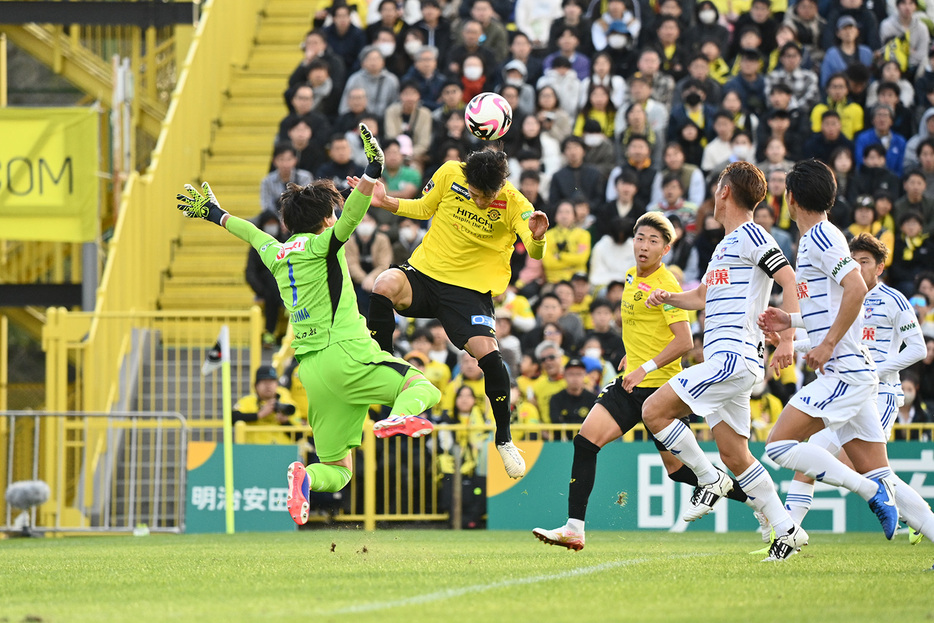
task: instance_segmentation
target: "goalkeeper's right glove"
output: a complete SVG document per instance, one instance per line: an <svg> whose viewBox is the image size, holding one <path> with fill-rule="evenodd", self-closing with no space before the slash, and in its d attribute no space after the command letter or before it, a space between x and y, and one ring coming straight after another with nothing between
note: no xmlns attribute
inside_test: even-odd
<svg viewBox="0 0 934 623"><path fill-rule="evenodd" d="M362 123L359 125L360 133L368 163L365 169L364 174L371 179L375 180L381 177L385 161L383 152L378 142L366 125Z"/></svg>
<svg viewBox="0 0 934 623"><path fill-rule="evenodd" d="M181 202L177 206L188 218L202 218L222 226L222 220L228 213L220 207L208 182L203 182L202 187L203 194L189 184L184 185L188 195L177 194L177 200Z"/></svg>

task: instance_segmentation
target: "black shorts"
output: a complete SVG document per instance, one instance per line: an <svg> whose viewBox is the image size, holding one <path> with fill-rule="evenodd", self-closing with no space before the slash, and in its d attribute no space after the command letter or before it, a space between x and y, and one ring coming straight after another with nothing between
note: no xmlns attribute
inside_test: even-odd
<svg viewBox="0 0 934 623"><path fill-rule="evenodd" d="M613 382L602 389L595 403L602 405L610 414L616 422L624 435L638 424L642 422L642 408L644 403L658 388L635 387L630 394L622 387L623 376L619 375ZM645 441L654 441L656 448L660 451L668 451L654 436L646 427L645 434ZM688 424L688 418L682 418L683 423Z"/></svg>
<svg viewBox="0 0 934 623"><path fill-rule="evenodd" d="M482 293L466 288L441 282L426 275L406 263L402 265L393 267L403 270L412 289L412 304L404 310L398 311L402 316L416 318L435 318L439 320L452 343L459 349L464 349L469 338L476 336L495 337L494 307L491 292Z"/></svg>

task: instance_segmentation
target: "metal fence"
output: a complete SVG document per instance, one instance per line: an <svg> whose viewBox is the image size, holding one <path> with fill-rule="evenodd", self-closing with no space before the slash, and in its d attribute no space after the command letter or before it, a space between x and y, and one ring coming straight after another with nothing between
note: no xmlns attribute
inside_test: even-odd
<svg viewBox="0 0 934 623"><path fill-rule="evenodd" d="M146 524L152 532L183 532L188 432L185 420L180 414L169 412L130 413L56 413L19 411L0 413L0 482L5 492L14 481L41 480L49 485L52 494L47 501L29 509L16 509L0 498L0 516L8 532L23 526L22 512L28 513L28 526L38 532L110 532L131 531L139 524Z"/></svg>

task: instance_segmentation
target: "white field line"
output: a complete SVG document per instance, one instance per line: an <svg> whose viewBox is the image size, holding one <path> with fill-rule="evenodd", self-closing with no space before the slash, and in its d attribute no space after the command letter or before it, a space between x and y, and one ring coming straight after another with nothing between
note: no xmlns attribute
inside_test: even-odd
<svg viewBox="0 0 934 623"><path fill-rule="evenodd" d="M715 555L711 553L704 554L674 555L655 558L644 558L613 561L591 566L568 570L559 573L508 579L490 583L447 589L399 599L360 604L323 612L315 613L318 616L361 613L406 606L423 604L450 599L473 593L477 593L515 586L567 579L623 567L633 566L661 559L673 559L694 558Z"/></svg>

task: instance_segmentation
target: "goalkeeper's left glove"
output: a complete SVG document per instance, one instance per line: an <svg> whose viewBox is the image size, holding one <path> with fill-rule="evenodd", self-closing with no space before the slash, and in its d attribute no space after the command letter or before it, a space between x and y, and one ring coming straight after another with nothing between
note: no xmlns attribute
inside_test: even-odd
<svg viewBox="0 0 934 623"><path fill-rule="evenodd" d="M187 195L177 194L177 200L181 202L177 206L187 217L205 219L222 226L222 220L228 213L220 207L208 182L203 182L202 187L203 194L189 184L184 185Z"/></svg>
<svg viewBox="0 0 934 623"><path fill-rule="evenodd" d="M368 163L365 169L364 174L373 180L375 180L381 177L385 161L383 152L378 142L369 129L365 124L361 123L359 126L360 133Z"/></svg>

